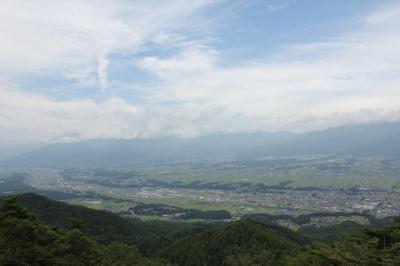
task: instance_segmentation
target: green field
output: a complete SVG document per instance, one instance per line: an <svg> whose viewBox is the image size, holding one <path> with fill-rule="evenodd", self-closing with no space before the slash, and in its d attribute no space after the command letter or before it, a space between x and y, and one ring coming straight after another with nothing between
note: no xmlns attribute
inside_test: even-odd
<svg viewBox="0 0 400 266"><path fill-rule="evenodd" d="M170 182L180 181L184 183L189 183L197 181L206 182L219 182L223 183L242 182L260 183L268 185L276 185L290 180L292 187L322 186L347 187L357 185L371 187L389 187L399 180L400 170L400 158L371 157L356 157L344 156L340 157L322 156L303 156L301 157L274 157L260 158L243 161L237 161L225 159L214 159L158 164L144 164L113 167L109 167L102 169L108 171L127 175L131 174L131 179L135 181L140 180L160 180Z"/></svg>

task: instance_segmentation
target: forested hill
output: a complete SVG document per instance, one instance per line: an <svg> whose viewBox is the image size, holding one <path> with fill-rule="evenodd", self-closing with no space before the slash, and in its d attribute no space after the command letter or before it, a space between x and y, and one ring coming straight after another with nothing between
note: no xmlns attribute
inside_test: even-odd
<svg viewBox="0 0 400 266"><path fill-rule="evenodd" d="M58 201L51 200L45 197L32 193L21 194L16 197L17 202L23 206L29 211L37 216L43 222L50 225L64 228L68 228L73 223L77 221L83 224L87 232L103 243L108 243L112 241L117 241L129 244L144 245L148 242L154 242L161 239L165 242L168 238L168 236L176 233L194 230L208 227L200 224L190 223L171 223L160 221L150 221L144 222L138 219L133 219L125 218L107 211L96 210L76 205L71 205Z"/></svg>
<svg viewBox="0 0 400 266"><path fill-rule="evenodd" d="M35 265L40 266L67 266L72 265L76 266L137 265L167 265L166 262L146 258L142 257L136 247L118 243L114 243L107 245L101 245L85 232L84 226L79 223L73 223L67 228L59 228L45 224L18 204L15 197L3 198L0 198L0 265L9 266Z"/></svg>
<svg viewBox="0 0 400 266"><path fill-rule="evenodd" d="M39 219L48 224L60 227L68 227L70 224L72 219L80 220L86 226L89 233L98 236L105 235L110 236L114 235L117 237L145 237L154 236L160 233L166 233L155 226L149 225L137 219L127 219L107 211L96 210L76 205L71 205L61 202L51 200L39 195L31 193L17 195L17 202L28 209L28 210L37 215Z"/></svg>
<svg viewBox="0 0 400 266"><path fill-rule="evenodd" d="M221 227L206 231L192 236L188 236L178 241L172 245L161 251L161 256L166 258L179 265L200 265L251 265L247 263L256 263L256 265L274 265L279 262L284 255L292 251L305 241L301 236L285 228L275 225L259 223L248 219L244 219L238 221L229 223Z"/></svg>
<svg viewBox="0 0 400 266"><path fill-rule="evenodd" d="M344 237L334 241L324 238L324 243L315 242L311 244L303 235L274 224L258 222L247 219L210 226L158 223L145 223L138 220L130 220L102 211L97 211L53 201L34 194L27 194L18 196L0 197L0 265L122 265L179 265L183 266L194 265L224 265L228 266L239 265L380 265L400 265L400 220L381 229L361 228L358 233L347 235L341 231L346 229L343 225L314 232L310 228L305 235L325 234L324 230L333 230ZM127 239L134 240L131 244Z"/></svg>

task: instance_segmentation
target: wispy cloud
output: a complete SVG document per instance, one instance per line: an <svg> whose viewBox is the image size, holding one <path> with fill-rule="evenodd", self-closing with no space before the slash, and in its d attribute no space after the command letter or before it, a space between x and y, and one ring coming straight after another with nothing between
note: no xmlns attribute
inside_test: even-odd
<svg viewBox="0 0 400 266"><path fill-rule="evenodd" d="M108 75L107 71L108 69L109 61L106 57L100 56L98 58L98 69L97 71L99 79L100 85L100 87L104 90L108 88Z"/></svg>
<svg viewBox="0 0 400 266"><path fill-rule="evenodd" d="M292 3L289 1L280 1L277 3L273 3L267 1L263 2L264 6L265 6L267 11L270 12L274 12L285 8L289 6Z"/></svg>
<svg viewBox="0 0 400 266"><path fill-rule="evenodd" d="M41 0L37 1L5 0L0 3L0 36L1 40L0 53L0 71L9 75L16 73L30 73L39 71L48 75L61 75L70 78L91 78L96 75L102 87L106 85L107 56L112 53L133 53L146 43L150 41L162 30L166 32L181 27L190 15L208 4L207 1L196 0L184 3L180 1L99 1L95 0L83 1L78 0L64 1L55 1ZM71 73L82 73L82 71L91 75L71 75Z"/></svg>
<svg viewBox="0 0 400 266"><path fill-rule="evenodd" d="M391 121L400 119L400 54L397 50L400 45L400 4L390 4L364 18L360 28L323 41L302 43L282 44L280 51L272 57L260 51L257 57L244 60L226 60L223 49L202 37L196 38L191 35L199 26L203 32L214 23L197 26L198 19L207 16L202 12L213 2L205 1L34 1L3 0L0 9L0 72L4 76L0 81L0 141L21 140L41 141L101 138L126 138L168 135L190 136L219 131L290 130L303 131L356 122ZM103 90L101 100L90 98L79 100L58 100L26 90L12 77L19 73L45 76L60 76L87 85L95 85ZM130 64L126 75L135 74L134 66L155 78L146 83L123 85L135 87L135 91L124 98L113 93L116 89L109 73L115 57L126 57ZM167 53L148 53L153 45L174 50ZM139 90L142 101L133 103L128 100ZM213 32L213 39L224 37ZM234 12L241 12L235 4Z"/></svg>
<svg viewBox="0 0 400 266"><path fill-rule="evenodd" d="M168 58L145 58L139 65L155 74L165 82L156 88L149 88L149 99L162 101L177 100L181 102L203 104L222 107L229 114L239 114L261 128L268 128L296 130L308 130L354 122L368 122L383 118L392 119L394 114L398 115L400 94L398 87L400 83L400 54L396 52L400 44L400 27L398 12L400 6L391 6L390 11L383 9L366 18L360 31L348 32L337 38L324 42L315 42L288 46L272 61L259 58L252 62L246 62L229 66L219 66L218 61L218 53L212 50L187 50L176 56ZM361 118L362 113L366 116Z"/></svg>

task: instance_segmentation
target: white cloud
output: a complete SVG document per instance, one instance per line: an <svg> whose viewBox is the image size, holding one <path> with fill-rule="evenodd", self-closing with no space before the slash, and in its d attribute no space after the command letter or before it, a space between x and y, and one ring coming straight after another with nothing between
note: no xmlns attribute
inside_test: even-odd
<svg viewBox="0 0 400 266"><path fill-rule="evenodd" d="M209 3L205 1L197 0L185 2L179 1L127 1L122 0L110 1L88 0L89 1L73 0L66 1L58 0L41 0L35 1L13 0L3 0L0 4L0 71L7 74L40 72L48 74L63 75L69 78L84 79L90 79L98 72L99 83L106 85L106 57L111 53L134 52L160 32L180 28L187 17Z"/></svg>
<svg viewBox="0 0 400 266"><path fill-rule="evenodd" d="M97 71L101 88L104 90L108 88L108 75L107 71L109 63L109 60L105 57L99 56L98 59L98 69Z"/></svg>
<svg viewBox="0 0 400 266"><path fill-rule="evenodd" d="M364 26L360 31L347 33L339 38L323 43L311 43L287 46L278 60L270 61L260 58L255 62L229 66L219 66L218 61L218 53L208 49L189 49L176 56L168 58L145 57L138 65L160 77L165 83L151 88L148 101L177 101L205 106L221 107L230 115L238 114L246 118L251 128L266 129L309 130L349 123L399 119L400 101L400 54L397 49L400 45L400 22L398 18L400 6L391 6L390 10L384 9L366 18ZM241 122L232 130L240 130ZM230 124L227 120L220 122ZM233 129L227 125L226 129Z"/></svg>
<svg viewBox="0 0 400 266"><path fill-rule="evenodd" d="M290 130L304 131L349 123L379 121L394 121L400 119L400 54L397 50L400 45L400 6L391 6L378 11L365 19L363 28L356 32L349 32L334 40L286 46L276 59L257 58L254 62L238 62L234 65L224 65L222 55L217 49L172 32L183 25L188 28L193 15L210 2L203 1L43 1L3 0L0 5L0 73L9 78L15 73L41 73L45 75L59 75L85 83L99 84L104 90L113 84L108 84L108 67L112 59L111 55L137 52L148 43L179 47L182 51L170 57L148 56L134 63L157 76L162 82L140 88L146 102L134 105L119 97L111 97L99 102L90 99L69 101L56 100L23 91L18 85L0 81L0 142L13 140L40 141L100 138L125 138L168 135L190 136L219 131Z"/></svg>
<svg viewBox="0 0 400 266"><path fill-rule="evenodd" d="M3 86L0 90L0 129L8 129L2 132L0 142L5 142L17 139L27 142L45 142L54 139L62 139L66 136L72 139L111 138L116 137L129 138L161 135L164 130L167 134L184 135L191 132L183 132L181 128L178 128L178 124L184 124L190 128L190 121L186 121L185 116L160 108L146 108L134 106L119 98L111 98L99 103L90 100L72 101L57 101L34 95L14 89L8 89Z"/></svg>

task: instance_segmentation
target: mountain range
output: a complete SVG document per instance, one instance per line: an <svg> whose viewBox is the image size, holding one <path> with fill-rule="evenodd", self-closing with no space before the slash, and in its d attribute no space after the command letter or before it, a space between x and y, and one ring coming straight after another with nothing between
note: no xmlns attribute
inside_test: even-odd
<svg viewBox="0 0 400 266"><path fill-rule="evenodd" d="M259 156L282 155L311 155L315 154L338 155L353 155L366 156L383 155L396 156L400 155L400 122L393 123L365 124L350 125L330 128L324 130L301 133L279 132L231 133L223 133L208 135L192 138L180 138L174 137L139 139L102 139L88 140L77 142L49 144L25 153L0 161L0 165L7 166L26 166L33 165L37 166L75 164L109 164L174 161L217 156L229 156L239 158Z"/></svg>

